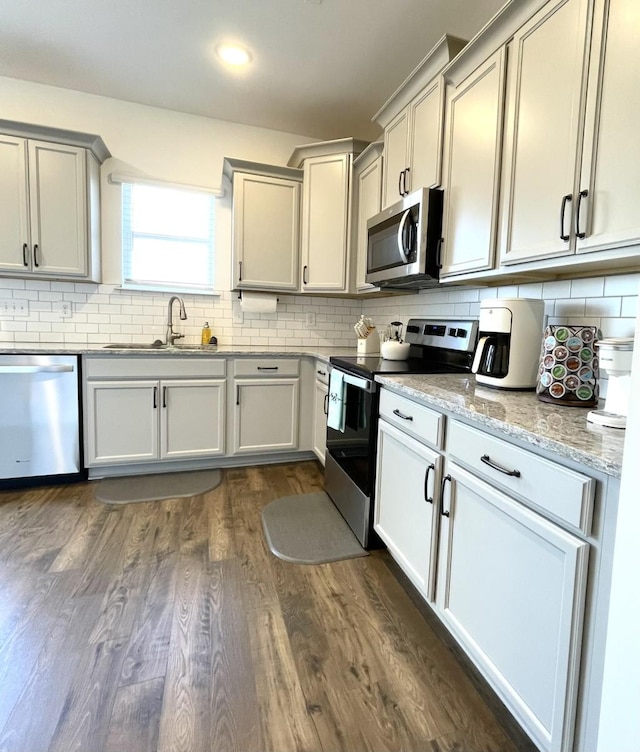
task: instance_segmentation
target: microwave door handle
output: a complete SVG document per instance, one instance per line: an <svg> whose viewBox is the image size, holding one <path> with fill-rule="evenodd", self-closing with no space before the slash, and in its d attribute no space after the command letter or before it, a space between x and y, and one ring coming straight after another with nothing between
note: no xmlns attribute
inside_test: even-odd
<svg viewBox="0 0 640 752"><path fill-rule="evenodd" d="M406 264L408 261L408 255L409 249L405 247L404 239L406 226L411 216L411 210L409 209L405 211L399 224L397 240L398 249L401 261Z"/></svg>

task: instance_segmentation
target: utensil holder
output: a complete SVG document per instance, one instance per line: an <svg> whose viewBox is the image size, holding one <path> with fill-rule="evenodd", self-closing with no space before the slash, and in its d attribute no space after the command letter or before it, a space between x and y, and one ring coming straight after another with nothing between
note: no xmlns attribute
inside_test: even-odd
<svg viewBox="0 0 640 752"><path fill-rule="evenodd" d="M582 407L594 407L598 402L598 382L599 376L598 359L594 344L602 336L600 330L594 326L547 325L543 336L536 388L536 393L539 400L558 405Z"/></svg>
<svg viewBox="0 0 640 752"><path fill-rule="evenodd" d="M380 350L380 339L374 326L366 338L358 338L357 343L357 354L362 355L379 354Z"/></svg>

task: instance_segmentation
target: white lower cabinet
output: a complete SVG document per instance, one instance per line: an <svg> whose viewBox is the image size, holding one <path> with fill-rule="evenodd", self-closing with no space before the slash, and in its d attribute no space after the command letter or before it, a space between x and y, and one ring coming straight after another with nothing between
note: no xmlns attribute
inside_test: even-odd
<svg viewBox="0 0 640 752"><path fill-rule="evenodd" d="M325 464L327 423L328 402L328 368L319 364L316 368L316 378L314 388L313 434L313 450L318 459L323 465Z"/></svg>
<svg viewBox="0 0 640 752"><path fill-rule="evenodd" d="M385 421L380 419L378 433L376 496L374 528L412 582L425 598L433 601L433 592L435 564L437 510L434 501L440 480L442 459L440 455Z"/></svg>
<svg viewBox="0 0 640 752"><path fill-rule="evenodd" d="M589 545L451 462L448 468L441 506L441 519L437 606L445 623L529 734L541 749L557 752L571 749L576 703Z"/></svg>
<svg viewBox="0 0 640 752"><path fill-rule="evenodd" d="M234 410L233 453L242 454L291 451L298 449L299 389L299 374L300 364L298 359L276 358L247 358L234 361Z"/></svg>
<svg viewBox="0 0 640 752"><path fill-rule="evenodd" d="M225 381L194 379L160 381L139 380L119 381L92 381L87 384L87 466L123 464L171 459L188 459L209 457L224 454L224 407Z"/></svg>
<svg viewBox="0 0 640 752"><path fill-rule="evenodd" d="M396 561L539 748L547 752L570 752L573 748L580 677L580 668L595 480L451 418L384 388L380 398L374 527ZM446 437L444 456L440 451L443 433Z"/></svg>

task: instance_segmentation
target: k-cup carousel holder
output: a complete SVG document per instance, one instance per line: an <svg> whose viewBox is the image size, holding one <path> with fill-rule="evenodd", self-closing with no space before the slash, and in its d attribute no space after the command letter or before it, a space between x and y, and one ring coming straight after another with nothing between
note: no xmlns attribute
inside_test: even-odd
<svg viewBox="0 0 640 752"><path fill-rule="evenodd" d="M600 330L594 326L547 325L543 336L536 388L536 393L539 400L558 405L593 408L598 402L598 385L599 373L597 352L595 348L596 341L602 337Z"/></svg>

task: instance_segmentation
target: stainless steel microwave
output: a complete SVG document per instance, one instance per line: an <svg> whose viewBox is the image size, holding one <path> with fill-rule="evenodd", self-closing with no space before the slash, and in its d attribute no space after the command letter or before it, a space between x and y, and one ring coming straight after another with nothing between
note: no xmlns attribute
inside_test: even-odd
<svg viewBox="0 0 640 752"><path fill-rule="evenodd" d="M443 205L443 190L430 188L416 191L367 221L367 257L366 282L380 286L417 289L437 285L439 277Z"/></svg>

